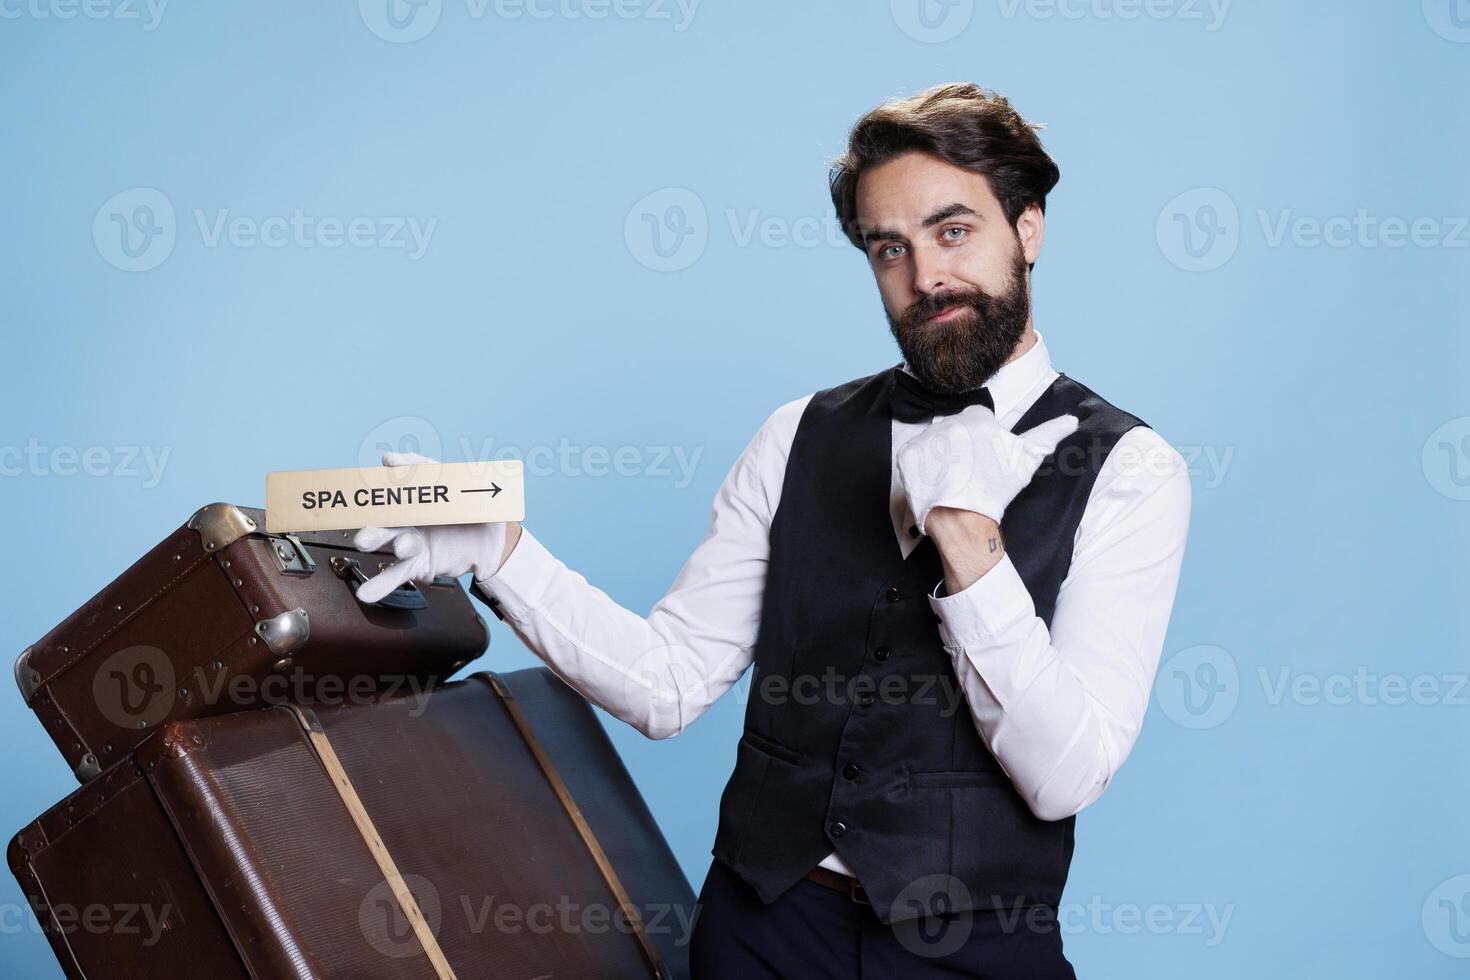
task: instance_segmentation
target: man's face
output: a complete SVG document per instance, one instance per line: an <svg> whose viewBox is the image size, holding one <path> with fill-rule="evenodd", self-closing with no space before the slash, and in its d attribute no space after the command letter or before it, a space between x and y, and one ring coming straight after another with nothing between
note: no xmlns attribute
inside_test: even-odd
<svg viewBox="0 0 1470 980"><path fill-rule="evenodd" d="M1030 325L1028 264L1035 261L1041 245L1043 227L1040 209L1032 206L1012 226L986 178L924 153L912 152L897 157L861 175L857 191L857 221L893 333L911 369L924 384L938 392L954 392L979 387L1010 357Z"/></svg>

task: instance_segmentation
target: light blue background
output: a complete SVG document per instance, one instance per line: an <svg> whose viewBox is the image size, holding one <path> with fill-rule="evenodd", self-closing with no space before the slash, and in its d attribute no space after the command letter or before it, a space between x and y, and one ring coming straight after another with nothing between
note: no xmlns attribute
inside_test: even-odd
<svg viewBox="0 0 1470 980"><path fill-rule="evenodd" d="M704 532L713 492L737 453L776 404L896 361L870 277L857 252L830 239L825 165L864 108L943 80L970 79L1005 92L1044 134L1062 170L1035 287L1037 321L1058 366L1145 419L1195 461L1195 514L1156 698L1133 756L1104 798L1080 816L1065 944L1082 977L1453 977L1470 970L1470 774L1465 551L1470 542L1467 241L1470 54L1466 0L1234 2L1220 23L1204 2L1179 0L1126 20L1127 0L1072 0L1065 7L959 2L927 37L908 2L701 2L686 25L674 4L627 0L626 16L541 18L447 0L424 38L399 44L372 3L170 4L161 17L61 18L67 0L2 0L0 158L6 192L0 235L5 606L0 647L18 654L205 501L259 502L266 470L349 465L413 431L450 460L501 447L674 447L700 456L687 486L640 448L640 476L594 475L572 466L531 479L529 525L556 554L630 608L647 611ZM611 732L696 887L702 879L743 710L732 695L679 739L655 744L610 719ZM194 215L265 218L301 210L312 217L437 220L427 249L207 244ZM75 785L19 696L0 706L0 828L7 837ZM129 273L110 214L132 218L139 187L159 190L176 212L176 240L154 269ZM1273 233L1281 219L1355 217L1425 219L1419 244L1372 248L1376 233L1353 229L1344 248ZM0 885L0 974L59 976L8 875ZM642 214L677 225L683 187L706 212L671 272L659 272ZM1276 695L1281 672L1325 683L1363 673L1368 696ZM1430 704L1379 704L1386 675L1438 685ZM513 670L534 660L499 623L485 666ZM169 454L155 482L115 446ZM66 452L92 448L96 475L68 474ZM591 0L562 0L552 11L596 12ZM768 218L775 237L747 239L743 229Z"/></svg>

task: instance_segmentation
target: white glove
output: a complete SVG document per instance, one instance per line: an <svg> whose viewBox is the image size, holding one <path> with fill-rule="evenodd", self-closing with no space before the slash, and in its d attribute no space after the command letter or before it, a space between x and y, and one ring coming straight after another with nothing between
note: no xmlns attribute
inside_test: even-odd
<svg viewBox="0 0 1470 980"><path fill-rule="evenodd" d="M391 540L397 561L358 587L357 596L363 603L377 602L409 580L428 582L438 576L456 577L472 571L476 579L487 578L499 570L506 539L506 523L498 522L398 528L364 527L354 536L354 545L359 551L372 552ZM432 459L413 453L386 452L382 464L390 467L437 463Z"/></svg>
<svg viewBox="0 0 1470 980"><path fill-rule="evenodd" d="M1074 415L1060 415L1016 436L999 423L993 411L984 405L973 405L954 415L938 418L900 449L897 460L898 475L922 534L931 509L941 506L971 511L999 521L1010 502L1029 483L1043 460L1053 452L1057 444L1079 426Z"/></svg>

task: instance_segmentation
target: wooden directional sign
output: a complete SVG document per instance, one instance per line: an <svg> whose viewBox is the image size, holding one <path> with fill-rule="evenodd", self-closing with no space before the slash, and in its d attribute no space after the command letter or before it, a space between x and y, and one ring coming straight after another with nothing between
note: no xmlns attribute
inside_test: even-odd
<svg viewBox="0 0 1470 980"><path fill-rule="evenodd" d="M369 467L271 472L266 477L266 530L272 533L360 528L366 526L391 527L517 521L524 519L523 463L517 459L478 462L418 464L392 467Z"/></svg>

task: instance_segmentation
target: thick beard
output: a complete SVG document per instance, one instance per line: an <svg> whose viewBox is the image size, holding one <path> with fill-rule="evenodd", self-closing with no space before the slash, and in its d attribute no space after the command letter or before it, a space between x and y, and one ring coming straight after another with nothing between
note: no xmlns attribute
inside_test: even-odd
<svg viewBox="0 0 1470 980"><path fill-rule="evenodd" d="M954 289L921 297L898 317L888 316L890 328L911 371L928 389L940 394L953 394L981 387L1011 356L1025 332L1030 315L1029 291L1025 280L1026 264L1018 242L1005 292L995 296L980 289ZM946 323L930 324L924 321L956 303L968 308Z"/></svg>

